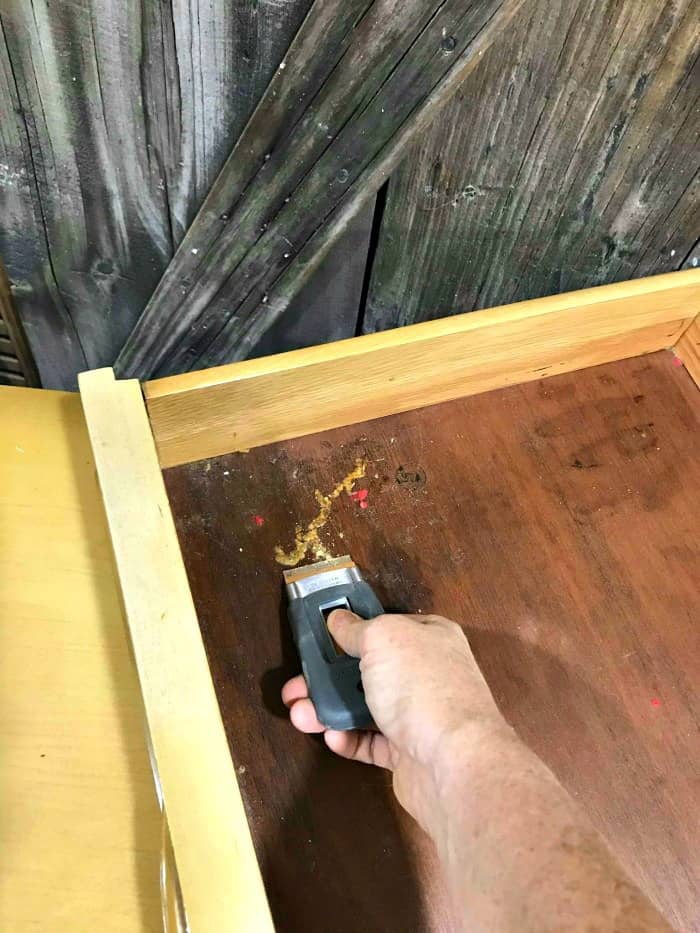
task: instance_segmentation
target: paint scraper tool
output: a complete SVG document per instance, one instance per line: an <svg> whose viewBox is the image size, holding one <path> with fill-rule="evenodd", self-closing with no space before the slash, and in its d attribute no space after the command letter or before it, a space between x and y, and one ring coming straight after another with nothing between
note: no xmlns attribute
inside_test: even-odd
<svg viewBox="0 0 700 933"><path fill-rule="evenodd" d="M327 727L336 730L364 729L374 724L364 697L358 659L345 654L332 638L326 622L334 609L347 609L366 619L382 614L383 608L351 557L345 556L285 571L284 578L288 600L288 615L296 645L300 655L304 675L320 722Z"/></svg>

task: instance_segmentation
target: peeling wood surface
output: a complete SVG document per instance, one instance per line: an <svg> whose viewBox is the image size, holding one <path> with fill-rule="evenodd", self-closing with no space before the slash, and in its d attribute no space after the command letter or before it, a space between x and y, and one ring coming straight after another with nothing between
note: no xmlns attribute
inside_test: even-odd
<svg viewBox="0 0 700 933"><path fill-rule="evenodd" d="M689 0L669 4L648 0L537 0L524 6L513 24L391 178L364 324L366 332L460 312L699 264L700 196L700 42L696 4Z"/></svg>
<svg viewBox="0 0 700 933"><path fill-rule="evenodd" d="M77 371L112 362L153 291L192 218L290 42L311 0L237 0L151 2L103 0L48 4L47 0L4 0L0 5L0 252L7 265L16 301L46 386L74 386Z"/></svg>
<svg viewBox="0 0 700 933"><path fill-rule="evenodd" d="M427 3L422 0L328 0L312 8L158 288L119 357L117 370L124 375L161 375L245 357L265 330L285 309L333 242L390 173L410 141L428 122L511 19L522 0L446 0Z"/></svg>

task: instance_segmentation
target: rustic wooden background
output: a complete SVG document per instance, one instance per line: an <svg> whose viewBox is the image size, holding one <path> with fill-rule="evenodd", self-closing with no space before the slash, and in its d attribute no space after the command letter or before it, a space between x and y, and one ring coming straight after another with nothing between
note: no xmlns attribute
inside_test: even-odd
<svg viewBox="0 0 700 933"><path fill-rule="evenodd" d="M120 373L146 376L285 349L525 298L696 265L700 259L699 34L693 0L442 0L197 0L0 0L0 254L45 386L74 388L77 371L116 362ZM244 178L239 200L215 217L197 209L228 194L211 186L226 163L230 178ZM275 129L270 170L249 163L268 122ZM260 118L247 156L236 144L260 99L272 117ZM450 60L463 64L463 81L449 101L443 91L455 73ZM207 251L214 240L223 257L240 252L230 270ZM343 106L348 110L342 128L330 125ZM317 141L328 126L329 146L322 151ZM292 204L279 200L287 178ZM488 29L490 48L479 45Z"/></svg>

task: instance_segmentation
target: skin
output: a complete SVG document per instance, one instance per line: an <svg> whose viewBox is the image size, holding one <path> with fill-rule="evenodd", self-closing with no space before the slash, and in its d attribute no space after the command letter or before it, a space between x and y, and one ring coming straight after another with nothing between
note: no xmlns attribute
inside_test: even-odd
<svg viewBox="0 0 700 933"><path fill-rule="evenodd" d="M665 931L671 929L639 889L629 880L603 841L549 769L519 740L499 711L460 626L438 616L384 615L368 621L339 609L330 616L328 626L336 642L349 654L359 658L365 697L379 731L341 732L326 729L319 721L302 675L287 682L281 691L293 725L304 733L323 733L326 746L337 755L392 770L394 791L399 801L434 841L465 931L536 933L576 931Z"/></svg>

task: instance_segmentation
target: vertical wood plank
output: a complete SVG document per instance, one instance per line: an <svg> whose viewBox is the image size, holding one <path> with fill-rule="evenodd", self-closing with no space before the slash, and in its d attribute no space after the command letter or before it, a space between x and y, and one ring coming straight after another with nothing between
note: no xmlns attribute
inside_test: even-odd
<svg viewBox="0 0 700 933"><path fill-rule="evenodd" d="M80 374L81 396L106 511L145 708L156 773L166 813L189 925L193 933L223 933L227 931L272 931L268 907L213 687L151 431L139 385L137 381L116 382L110 368Z"/></svg>
<svg viewBox="0 0 700 933"><path fill-rule="evenodd" d="M87 0L83 3L49 3L44 0L7 0L0 12L0 246L13 284L16 302L46 386L73 387L79 370L112 362L152 292L223 161L285 51L311 0L236 0L141 2L137 0Z"/></svg>
<svg viewBox="0 0 700 933"><path fill-rule="evenodd" d="M459 312L678 269L700 261L697 242L700 219L700 125L696 119L700 89L700 41L695 4L686 0L670 5L648 0L538 0L523 7L499 45L486 52L480 65L391 179L364 327L368 332Z"/></svg>

